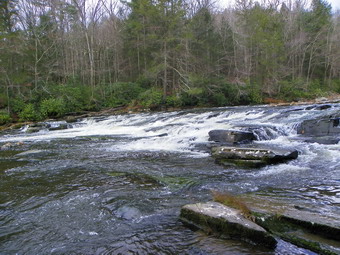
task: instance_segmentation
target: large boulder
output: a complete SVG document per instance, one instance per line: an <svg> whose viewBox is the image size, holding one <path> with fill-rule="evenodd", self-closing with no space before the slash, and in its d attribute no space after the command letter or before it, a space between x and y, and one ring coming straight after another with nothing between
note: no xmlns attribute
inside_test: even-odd
<svg viewBox="0 0 340 255"><path fill-rule="evenodd" d="M310 136L322 136L335 135L340 134L340 117L329 116L329 117L319 119L307 120L303 121L298 127L297 132L299 134Z"/></svg>
<svg viewBox="0 0 340 255"><path fill-rule="evenodd" d="M262 245L266 247L274 249L277 243L274 237L273 237L261 227L243 216L239 210L232 208L226 206L216 202L209 202L205 203L190 204L182 207L180 217L184 223L197 228L203 229L209 232L212 231L223 238L240 239L248 242Z"/></svg>
<svg viewBox="0 0 340 255"><path fill-rule="evenodd" d="M240 144L249 143L254 140L256 140L256 136L251 132L236 130L211 130L209 133L209 140L212 141L221 143L234 144Z"/></svg>
<svg viewBox="0 0 340 255"><path fill-rule="evenodd" d="M261 167L269 164L273 164L282 163L289 160L296 159L298 156L298 151L276 150L265 149L253 148L244 148L234 147L218 146L211 149L212 156L216 159L217 162L226 166L230 166L238 165L236 166L255 167Z"/></svg>

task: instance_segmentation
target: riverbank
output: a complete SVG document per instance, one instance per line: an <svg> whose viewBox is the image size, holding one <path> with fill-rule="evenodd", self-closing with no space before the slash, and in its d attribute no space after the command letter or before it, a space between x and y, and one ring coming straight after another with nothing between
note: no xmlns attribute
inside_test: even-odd
<svg viewBox="0 0 340 255"><path fill-rule="evenodd" d="M69 113L59 117L55 120L64 120L67 122L72 122L78 119L100 116L106 116L124 114L132 114L149 112L153 112L164 111L168 112L184 110L193 109L204 109L209 106L200 106L185 107L167 107L159 106L151 108L146 108L139 105L136 106L123 106L111 108L106 108L99 111L88 111ZM313 99L309 100L291 101L289 102L281 100L270 98L264 98L264 104L259 104L262 105L278 106L308 105L315 104L319 105L321 104L340 103L340 94L334 93L326 97L320 97ZM29 125L36 122L32 121L27 121L23 122L15 121L0 125L0 131L4 131L10 129L18 129L25 125ZM43 122L49 119L45 119L38 122Z"/></svg>

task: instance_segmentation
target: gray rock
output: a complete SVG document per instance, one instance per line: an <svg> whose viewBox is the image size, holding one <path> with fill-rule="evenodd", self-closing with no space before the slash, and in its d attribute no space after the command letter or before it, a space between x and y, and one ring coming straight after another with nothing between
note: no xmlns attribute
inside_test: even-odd
<svg viewBox="0 0 340 255"><path fill-rule="evenodd" d="M72 126L67 124L60 124L60 125L52 127L49 128L49 132L50 131L65 130L66 129L72 128Z"/></svg>
<svg viewBox="0 0 340 255"><path fill-rule="evenodd" d="M239 210L231 208L216 202L190 204L182 207L180 217L183 222L192 226L219 234L223 238L240 239L248 242L262 245L274 249L276 246L276 240L264 229L255 223L245 218Z"/></svg>
<svg viewBox="0 0 340 255"><path fill-rule="evenodd" d="M340 117L329 116L329 117L319 119L307 120L303 121L299 126L297 130L298 135L299 134L313 136L322 136L335 135L340 134Z"/></svg>
<svg viewBox="0 0 340 255"><path fill-rule="evenodd" d="M268 164L272 164L281 163L290 160L298 158L298 151L274 150L254 148L242 148L234 147L218 146L211 149L212 156L218 161L216 162L227 166L232 165L242 166L249 167L260 167Z"/></svg>
<svg viewBox="0 0 340 255"><path fill-rule="evenodd" d="M327 254L331 255L339 254L340 248L340 230L338 221L325 218L319 213L315 213L304 210L296 210L287 208L284 213L279 216L276 214L272 215L257 213L256 222L258 224L274 235L301 248L308 249L319 254Z"/></svg>
<svg viewBox="0 0 340 255"><path fill-rule="evenodd" d="M42 129L39 127L28 127L26 131L26 133L36 133L40 131Z"/></svg>
<svg viewBox="0 0 340 255"><path fill-rule="evenodd" d="M209 133L209 140L221 143L236 144L245 143L249 143L254 140L256 140L256 136L251 132L235 130L211 130Z"/></svg>
<svg viewBox="0 0 340 255"><path fill-rule="evenodd" d="M305 228L311 231L311 232L327 238L335 240L340 241L340 222L336 220L332 219L332 220L325 218L321 216L317 213L300 210L294 210L292 209L285 212L281 216L283 220L296 224ZM340 242L339 247L340 249Z"/></svg>

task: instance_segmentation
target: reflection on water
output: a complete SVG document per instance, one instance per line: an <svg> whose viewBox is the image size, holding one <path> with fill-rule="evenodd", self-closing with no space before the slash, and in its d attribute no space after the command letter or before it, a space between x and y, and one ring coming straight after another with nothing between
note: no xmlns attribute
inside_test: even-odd
<svg viewBox="0 0 340 255"><path fill-rule="evenodd" d="M0 146L6 143L23 141L24 145L0 152L0 253L9 254L314 254L281 241L275 252L233 240L222 240L185 228L177 218L182 204L211 200L211 190L215 189L240 194L248 193L266 197L273 202L278 200L287 201L291 204L312 210L326 216L339 218L340 170L340 144L321 145L296 139L296 125L304 119L339 111L336 105L326 111L292 111L294 107L273 108L267 107L239 107L213 110L116 116L83 120L67 130L53 131L44 130L34 134L20 132L0 136ZM257 142L268 146L300 150L299 159L281 165L269 166L255 170L232 168L227 169L215 164L201 144L208 141L208 132L212 129L243 127L253 125L261 141Z"/></svg>

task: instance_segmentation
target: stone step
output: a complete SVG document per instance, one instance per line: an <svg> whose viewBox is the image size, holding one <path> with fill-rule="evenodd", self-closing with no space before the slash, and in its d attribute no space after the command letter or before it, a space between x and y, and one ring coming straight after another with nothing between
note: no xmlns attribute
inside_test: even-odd
<svg viewBox="0 0 340 255"><path fill-rule="evenodd" d="M275 249L277 242L274 237L269 234L265 229L243 216L240 210L235 209L216 202L208 202L206 203L189 204L182 207L180 217L184 223L197 228L202 229L208 232L212 232L218 235L222 238L235 239L243 240L247 242L264 246L271 249Z"/></svg>

